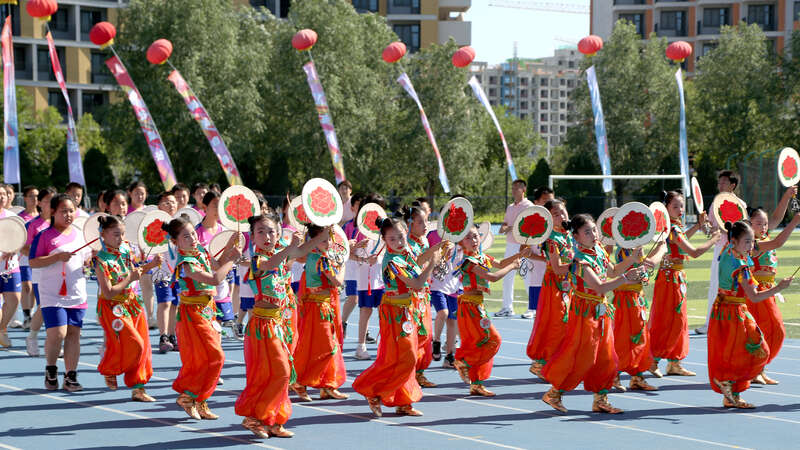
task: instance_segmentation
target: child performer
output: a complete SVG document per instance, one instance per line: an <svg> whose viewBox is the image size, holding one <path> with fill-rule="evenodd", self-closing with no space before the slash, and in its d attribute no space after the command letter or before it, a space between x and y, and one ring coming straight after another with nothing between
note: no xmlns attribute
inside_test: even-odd
<svg viewBox="0 0 800 450"><path fill-rule="evenodd" d="M52 187L48 187L39 192L38 201L40 214L35 218L26 224L27 234L26 244L20 252L28 255L29 259L33 257L31 246L36 236L49 227L52 214L51 211L51 200L58 192ZM38 344L38 333L43 323L42 313L41 309L38 289L38 285L40 278L40 270L31 267L32 293L35 299L37 308L36 312L32 316L29 333L26 339L26 349L29 356L36 357L40 355Z"/></svg>

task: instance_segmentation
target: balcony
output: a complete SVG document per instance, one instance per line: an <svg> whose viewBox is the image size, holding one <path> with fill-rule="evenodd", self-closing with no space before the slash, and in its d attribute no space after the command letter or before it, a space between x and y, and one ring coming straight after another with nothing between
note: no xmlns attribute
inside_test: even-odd
<svg viewBox="0 0 800 450"><path fill-rule="evenodd" d="M439 21L438 32L438 43L444 43L448 41L451 36L458 46L471 45L471 22L465 21Z"/></svg>
<svg viewBox="0 0 800 450"><path fill-rule="evenodd" d="M438 15L440 20L447 20L452 13L463 13L469 10L471 6L471 0L439 0L439 11Z"/></svg>

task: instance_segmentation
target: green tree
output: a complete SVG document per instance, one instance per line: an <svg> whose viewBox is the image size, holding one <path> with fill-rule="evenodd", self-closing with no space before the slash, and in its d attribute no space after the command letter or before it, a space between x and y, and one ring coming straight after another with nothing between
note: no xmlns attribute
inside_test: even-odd
<svg viewBox="0 0 800 450"><path fill-rule="evenodd" d="M535 167L531 173L527 180L528 190L528 197L532 200L532 195L533 191L536 187L547 186L549 182L549 176L552 174L550 166L545 158L540 158L535 165Z"/></svg>

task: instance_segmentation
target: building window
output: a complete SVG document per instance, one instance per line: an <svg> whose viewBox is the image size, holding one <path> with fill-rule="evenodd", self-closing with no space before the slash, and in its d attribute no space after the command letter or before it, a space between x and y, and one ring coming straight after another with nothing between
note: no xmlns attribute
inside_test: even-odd
<svg viewBox="0 0 800 450"><path fill-rule="evenodd" d="M548 79L544 78L543 78L541 79L540 80L540 86L544 87L548 86Z"/></svg>
<svg viewBox="0 0 800 450"><path fill-rule="evenodd" d="M701 56L705 56L715 48L717 47L717 43L703 43Z"/></svg>
<svg viewBox="0 0 800 450"><path fill-rule="evenodd" d="M574 68L575 66L575 62L571 60L571 61L568 62L568 67L570 68Z"/></svg>
<svg viewBox="0 0 800 450"><path fill-rule="evenodd" d="M560 79L559 81L559 85L561 86L565 86L566 84L566 80L564 79Z"/></svg>
<svg viewBox="0 0 800 450"><path fill-rule="evenodd" d="M545 125L541 125L540 128L540 133L542 134L546 134L547 132L547 126Z"/></svg>
<svg viewBox="0 0 800 450"><path fill-rule="evenodd" d="M72 7L62 5L52 17L49 25L54 37L58 39L75 40L75 36L74 32L75 28L74 17Z"/></svg>
<svg viewBox="0 0 800 450"><path fill-rule="evenodd" d="M31 47L27 45L23 46L14 45L15 78L18 79L33 80L32 65L32 59L30 56L30 51Z"/></svg>
<svg viewBox="0 0 800 450"><path fill-rule="evenodd" d="M49 89L48 92L48 105L55 107L62 116L62 117L66 117L67 111L67 106L66 101L60 89Z"/></svg>
<svg viewBox="0 0 800 450"><path fill-rule="evenodd" d="M103 52L97 51L92 51L90 56L91 58L91 83L96 84L113 84L114 80L105 63L106 56Z"/></svg>
<svg viewBox="0 0 800 450"><path fill-rule="evenodd" d="M547 98L548 96L548 91L543 89L543 90L540 91L540 98Z"/></svg>
<svg viewBox="0 0 800 450"><path fill-rule="evenodd" d="M288 17L288 13L290 6L291 0L250 0L251 7L263 7L270 11L273 15L277 17L284 18Z"/></svg>
<svg viewBox="0 0 800 450"><path fill-rule="evenodd" d="M88 41L91 28L97 23L107 20L106 17L106 10L87 8L82 7L80 11L80 20L81 40Z"/></svg>
<svg viewBox="0 0 800 450"><path fill-rule="evenodd" d="M613 4L616 5L642 5L646 3L645 0L614 0Z"/></svg>
<svg viewBox="0 0 800 450"><path fill-rule="evenodd" d="M566 115L562 113L559 116L559 120L564 121L566 120Z"/></svg>
<svg viewBox="0 0 800 450"><path fill-rule="evenodd" d="M524 101L520 102L520 109L523 110L527 110L528 108L528 103L527 101Z"/></svg>
<svg viewBox="0 0 800 450"><path fill-rule="evenodd" d="M567 87L570 88L574 87L574 80L567 80Z"/></svg>
<svg viewBox="0 0 800 450"><path fill-rule="evenodd" d="M20 9L19 5L6 5L11 7L11 16L12 36L20 36Z"/></svg>
<svg viewBox="0 0 800 450"><path fill-rule="evenodd" d="M420 0L388 0L388 14L420 14Z"/></svg>
<svg viewBox="0 0 800 450"><path fill-rule="evenodd" d="M559 104L561 109L565 108L566 105L565 102L560 102L560 104Z"/></svg>
<svg viewBox="0 0 800 450"><path fill-rule="evenodd" d="M96 110L100 107L104 105L108 104L108 94L103 92L87 92L83 91L81 100L82 108L82 113L84 114L89 113L95 115Z"/></svg>
<svg viewBox="0 0 800 450"><path fill-rule="evenodd" d="M540 113L540 122L546 122L548 121L548 117L546 113L542 113L541 115Z"/></svg>
<svg viewBox="0 0 800 450"><path fill-rule="evenodd" d="M566 96L566 91L564 90L560 90L559 93L559 97L561 98L565 98Z"/></svg>
<svg viewBox="0 0 800 450"><path fill-rule="evenodd" d="M642 13L634 13L630 14L619 14L619 20L624 20L633 24L637 33L640 37L644 38L644 18Z"/></svg>
<svg viewBox="0 0 800 450"><path fill-rule="evenodd" d="M730 16L730 8L705 8L703 12L703 22L702 22L704 33L708 34L712 32L719 32L719 28L724 25L731 25ZM707 29L712 29L708 31Z"/></svg>
<svg viewBox="0 0 800 450"><path fill-rule="evenodd" d="M489 91L489 96L493 97L497 95L496 88L490 88Z"/></svg>
<svg viewBox="0 0 800 450"><path fill-rule="evenodd" d="M558 122L558 117L556 113L551 113L550 116L550 122Z"/></svg>
<svg viewBox="0 0 800 450"><path fill-rule="evenodd" d="M418 22L414 24L397 24L393 25L393 30L403 43L407 46L410 53L416 53L420 48L420 26Z"/></svg>
<svg viewBox="0 0 800 450"><path fill-rule="evenodd" d="M48 47L44 46L37 47L37 73L39 81L55 81L55 76L51 68L51 64L49 54ZM65 59L65 52L63 47L56 47L56 51L62 70L63 75L67 73L67 62Z"/></svg>
<svg viewBox="0 0 800 450"><path fill-rule="evenodd" d="M496 100L490 100L490 105L494 106L498 105L497 104Z"/></svg>
<svg viewBox="0 0 800 450"><path fill-rule="evenodd" d="M528 90L526 89L521 89L520 92L520 97L523 98L527 98L528 96Z"/></svg>
<svg viewBox="0 0 800 450"><path fill-rule="evenodd" d="M520 119L525 120L527 119L528 114L526 113L521 113L520 115Z"/></svg>
<svg viewBox="0 0 800 450"><path fill-rule="evenodd" d="M800 1L796 0L793 5L793 21L795 21L800 20L798 17L800 13Z"/></svg>
<svg viewBox="0 0 800 450"><path fill-rule="evenodd" d="M352 4L356 11L361 13L370 12L378 12L378 0L353 0Z"/></svg>
<svg viewBox="0 0 800 450"><path fill-rule="evenodd" d="M747 24L757 24L761 27L763 31L775 31L775 9L774 5L748 5L748 11Z"/></svg>
<svg viewBox="0 0 800 450"><path fill-rule="evenodd" d="M528 86L528 81L529 79L525 77L521 78L520 77L520 82L521 86Z"/></svg>
<svg viewBox="0 0 800 450"><path fill-rule="evenodd" d="M662 11L661 13L658 34L662 36L686 36L686 11Z"/></svg>
<svg viewBox="0 0 800 450"><path fill-rule="evenodd" d="M489 79L489 84L497 85L497 77L495 76L490 76Z"/></svg>
<svg viewBox="0 0 800 450"><path fill-rule="evenodd" d="M482 82L482 76L480 75L475 75L477 81L480 83Z"/></svg>

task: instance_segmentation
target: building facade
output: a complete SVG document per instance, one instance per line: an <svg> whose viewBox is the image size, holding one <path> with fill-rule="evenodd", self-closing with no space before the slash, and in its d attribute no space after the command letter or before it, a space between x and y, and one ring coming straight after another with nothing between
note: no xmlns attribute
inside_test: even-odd
<svg viewBox="0 0 800 450"><path fill-rule="evenodd" d="M473 63L471 70L481 84L491 104L505 106L507 113L529 121L548 143L548 150L562 143L566 135L567 128L575 122L571 121L575 106L570 96L580 79L579 67L582 56L575 48L556 49L554 56L529 61L525 60L519 61L515 68L513 61L491 66L480 62Z"/></svg>
<svg viewBox="0 0 800 450"><path fill-rule="evenodd" d="M659 36L666 37L670 42L680 40L690 43L694 50L694 58L687 59L686 69L693 72L696 59L715 47L722 25L733 25L740 22L755 23L762 28L773 49L778 52L782 52L794 29L800 28L797 19L800 8L800 0L695 0L673 1L639 0L591 0L591 33L608 39L617 20L624 19L634 24L639 34L644 38L654 32Z"/></svg>

